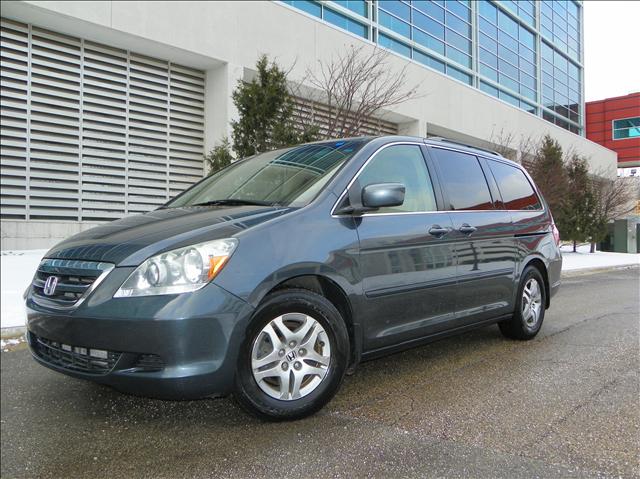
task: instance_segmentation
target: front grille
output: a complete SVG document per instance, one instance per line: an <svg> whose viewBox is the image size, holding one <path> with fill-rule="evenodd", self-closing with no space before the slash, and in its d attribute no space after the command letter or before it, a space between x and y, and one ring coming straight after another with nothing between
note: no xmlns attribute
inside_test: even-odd
<svg viewBox="0 0 640 479"><path fill-rule="evenodd" d="M30 343L35 354L45 362L70 370L87 373L100 374L105 374L109 372L114 368L122 353L69 345L49 340L30 333L31 337Z"/></svg>
<svg viewBox="0 0 640 479"><path fill-rule="evenodd" d="M153 354L142 354L138 356L138 357L136 362L134 366L135 368L150 372L155 371L159 371L165 368L165 362L159 355Z"/></svg>
<svg viewBox="0 0 640 479"><path fill-rule="evenodd" d="M59 307L75 307L82 298L86 296L115 265L108 263L74 260L44 259L40 264L32 282L33 297L35 301L46 306ZM47 288L47 280L54 277L56 283L54 288ZM49 285L53 284L52 280Z"/></svg>

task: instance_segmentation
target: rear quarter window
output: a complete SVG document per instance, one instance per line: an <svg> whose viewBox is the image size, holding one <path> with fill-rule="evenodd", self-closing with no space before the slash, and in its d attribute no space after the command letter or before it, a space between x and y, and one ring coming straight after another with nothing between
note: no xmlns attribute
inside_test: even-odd
<svg viewBox="0 0 640 479"><path fill-rule="evenodd" d="M531 184L523 171L516 167L498 161L488 160L488 164L497 183L498 188L502 196L505 209L510 210L538 210L542 209L541 203Z"/></svg>

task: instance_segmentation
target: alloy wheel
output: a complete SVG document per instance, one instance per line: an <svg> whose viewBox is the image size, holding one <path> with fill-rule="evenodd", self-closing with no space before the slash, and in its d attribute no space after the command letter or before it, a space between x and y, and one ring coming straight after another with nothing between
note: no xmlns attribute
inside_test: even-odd
<svg viewBox="0 0 640 479"><path fill-rule="evenodd" d="M542 295L539 283L535 278L530 278L526 283L523 289L522 298L522 316L527 327L531 329L535 327L540 317L542 306Z"/></svg>
<svg viewBox="0 0 640 479"><path fill-rule="evenodd" d="M288 313L275 318L265 325L257 336L253 344L251 359L251 366L254 379L262 391L274 398L287 401L299 399L313 392L326 376L331 360L331 346L326 331L320 323L310 316L302 313Z"/></svg>

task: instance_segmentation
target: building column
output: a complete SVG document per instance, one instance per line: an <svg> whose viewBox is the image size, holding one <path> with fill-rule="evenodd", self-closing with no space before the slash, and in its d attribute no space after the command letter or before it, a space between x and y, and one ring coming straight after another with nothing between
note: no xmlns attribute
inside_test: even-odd
<svg viewBox="0 0 640 479"><path fill-rule="evenodd" d="M398 124L398 134L400 135L415 136L427 138L427 121L422 119L416 120Z"/></svg>
<svg viewBox="0 0 640 479"><path fill-rule="evenodd" d="M232 94L236 87L239 80L243 79L244 69L238 65L227 63L206 71L205 84L204 117L205 117L204 146L205 155L207 154L225 138L230 138L231 132L230 124L232 120L237 119L238 113L233 103Z"/></svg>

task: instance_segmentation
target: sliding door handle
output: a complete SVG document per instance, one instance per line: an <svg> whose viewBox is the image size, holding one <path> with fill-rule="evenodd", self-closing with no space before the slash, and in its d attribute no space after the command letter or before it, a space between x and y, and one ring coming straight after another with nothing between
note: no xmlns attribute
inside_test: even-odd
<svg viewBox="0 0 640 479"><path fill-rule="evenodd" d="M470 235L471 234L477 230L477 228L468 224L464 223L459 229L460 232L466 235Z"/></svg>

